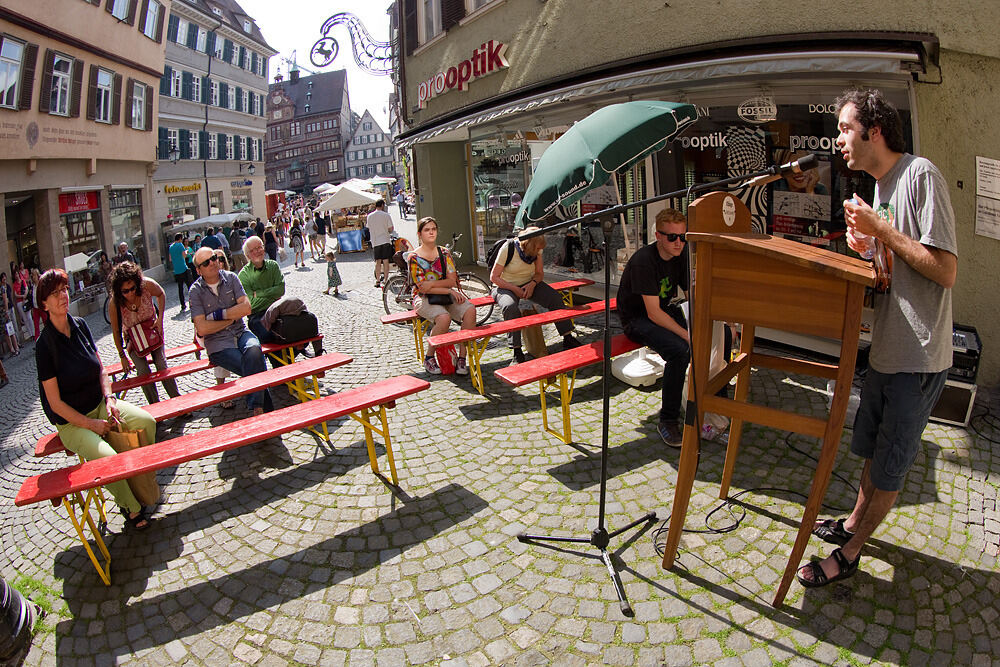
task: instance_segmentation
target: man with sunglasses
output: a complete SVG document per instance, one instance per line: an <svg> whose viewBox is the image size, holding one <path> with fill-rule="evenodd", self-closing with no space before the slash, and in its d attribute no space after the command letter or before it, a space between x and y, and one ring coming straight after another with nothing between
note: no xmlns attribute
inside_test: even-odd
<svg viewBox="0 0 1000 667"><path fill-rule="evenodd" d="M215 250L203 246L195 253L194 264L199 277L192 285L189 292L190 311L197 334L203 338L209 359L214 364L244 377L266 370L265 362L259 340L245 325L243 319L251 313L250 302L236 274L221 269ZM247 396L247 406L255 416L272 409L270 393L265 389Z"/></svg>
<svg viewBox="0 0 1000 667"><path fill-rule="evenodd" d="M667 445L680 448L682 440L680 413L683 385L690 358L689 336L680 304L686 297L689 283L688 268L685 252L686 219L679 211L667 208L658 213L655 220L656 236L655 242L641 248L629 260L622 275L617 296L617 308L626 336L631 340L651 348L666 362L662 380L662 399L657 429L660 436Z"/></svg>

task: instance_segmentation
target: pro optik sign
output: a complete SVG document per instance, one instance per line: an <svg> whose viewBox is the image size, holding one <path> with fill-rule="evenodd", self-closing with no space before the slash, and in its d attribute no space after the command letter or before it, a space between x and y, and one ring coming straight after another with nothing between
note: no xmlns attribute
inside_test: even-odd
<svg viewBox="0 0 1000 667"><path fill-rule="evenodd" d="M418 107L422 109L426 107L428 101L436 96L449 92L457 87L460 90L466 90L469 82L487 75L509 67L509 63L505 56L507 44L491 40L473 51L471 57L444 71L439 72L418 86Z"/></svg>

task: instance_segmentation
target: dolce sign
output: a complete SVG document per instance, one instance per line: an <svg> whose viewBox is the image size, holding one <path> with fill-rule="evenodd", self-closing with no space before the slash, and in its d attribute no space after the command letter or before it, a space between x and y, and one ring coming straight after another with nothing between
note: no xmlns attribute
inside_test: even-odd
<svg viewBox="0 0 1000 667"><path fill-rule="evenodd" d="M418 86L418 107L422 109L426 107L428 100L450 91L457 87L460 90L466 90L468 82L509 67L509 63L505 56L507 45L503 43L491 40L473 51L471 57L444 71L439 72Z"/></svg>

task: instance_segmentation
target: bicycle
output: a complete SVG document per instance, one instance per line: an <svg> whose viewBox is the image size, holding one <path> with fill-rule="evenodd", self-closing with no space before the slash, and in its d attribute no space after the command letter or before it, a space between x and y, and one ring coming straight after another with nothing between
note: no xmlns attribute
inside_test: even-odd
<svg viewBox="0 0 1000 667"><path fill-rule="evenodd" d="M383 288L383 303L386 314L409 311L413 309L413 297L412 286L408 273L403 272L401 268L397 266L399 272L387 280ZM473 299L491 294L491 288L486 281L470 272L458 272L459 290L465 294L468 298ZM493 303L477 308L477 325L482 325L491 317L494 307ZM444 246L456 259L461 258L462 252L453 250L455 244L462 234L453 234L451 242Z"/></svg>

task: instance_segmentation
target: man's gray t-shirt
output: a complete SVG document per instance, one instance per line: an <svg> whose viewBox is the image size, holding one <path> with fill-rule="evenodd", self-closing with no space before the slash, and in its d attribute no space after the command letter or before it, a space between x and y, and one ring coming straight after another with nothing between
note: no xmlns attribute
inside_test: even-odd
<svg viewBox="0 0 1000 667"><path fill-rule="evenodd" d="M245 296L245 291L236 274L222 269L219 273L218 294L214 293L201 276L192 285L189 291L189 301L192 320L199 315L206 315L220 308L230 308L236 305L239 298ZM238 318L224 329L204 337L206 351L209 355L222 350L237 347L237 338L247 330L242 317Z"/></svg>
<svg viewBox="0 0 1000 667"><path fill-rule="evenodd" d="M877 294L875 298L875 317L869 361L874 370L884 373L921 372L939 372L952 366L952 291L925 277L898 257L893 257L891 286L887 294ZM957 255L955 219L946 184L940 172L929 160L905 153L890 170L876 183L874 209L899 231L923 244Z"/></svg>

